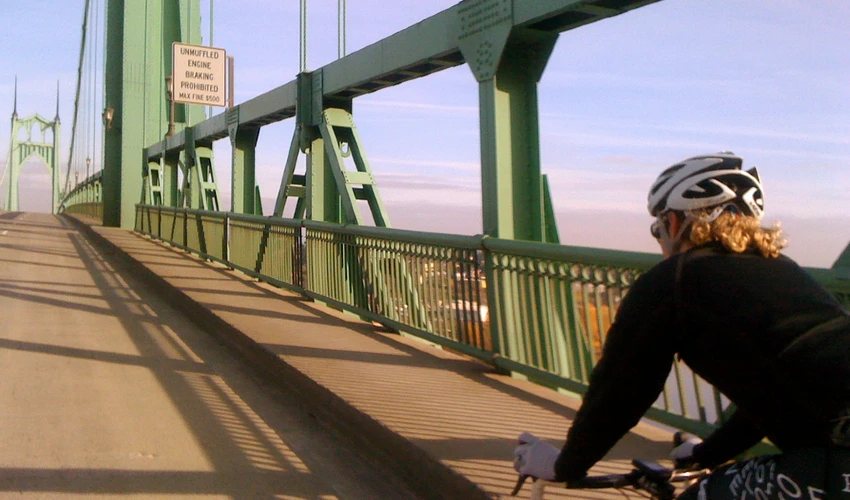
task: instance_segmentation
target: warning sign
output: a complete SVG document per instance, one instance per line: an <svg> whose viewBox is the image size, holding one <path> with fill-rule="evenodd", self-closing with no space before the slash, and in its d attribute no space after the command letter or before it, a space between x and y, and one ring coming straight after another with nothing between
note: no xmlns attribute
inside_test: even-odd
<svg viewBox="0 0 850 500"><path fill-rule="evenodd" d="M226 53L224 49L184 44L173 42L172 93L174 102L183 103L199 104L207 106L226 106L225 88L226 60Z"/></svg>

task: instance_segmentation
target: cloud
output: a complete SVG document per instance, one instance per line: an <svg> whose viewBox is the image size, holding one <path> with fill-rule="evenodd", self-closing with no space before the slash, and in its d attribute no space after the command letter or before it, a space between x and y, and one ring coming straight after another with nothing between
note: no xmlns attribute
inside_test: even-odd
<svg viewBox="0 0 850 500"><path fill-rule="evenodd" d="M822 130L803 130L798 126L792 129L776 127L768 129L755 126L732 126L726 121L718 122L708 118L696 123L675 120L668 123L652 123L642 118L628 118L604 115L578 115L559 112L545 112L541 114L542 128L555 128L559 130L565 127L574 132L556 132L548 134L556 136L563 134L573 135L582 133L588 129L621 130L632 130L647 135L646 131L670 132L678 134L697 134L701 136L724 136L744 142L741 138L746 137L821 143L841 146L850 145L850 138L845 134L837 133L834 126L830 125Z"/></svg>
<svg viewBox="0 0 850 500"><path fill-rule="evenodd" d="M476 178L440 178L436 179L427 176L398 174L376 174L381 198L388 203L406 204L412 211L422 203L445 203L458 206L471 207L481 207L480 181Z"/></svg>
<svg viewBox="0 0 850 500"><path fill-rule="evenodd" d="M777 84L776 75L764 73L758 74L727 74L722 77L699 75L684 77L680 74L670 74L668 68L641 68L635 72L624 71L620 68L612 67L610 71L588 72L574 72L556 71L546 72L541 83L544 91L572 88L599 90L603 88L627 93L644 92L655 93L673 91L691 94L715 94L744 95L763 98L772 95L782 95L790 87L806 87L829 93L843 93L848 91L838 79L823 78L822 74L814 74L810 71L790 68L778 68L783 80L782 85Z"/></svg>
<svg viewBox="0 0 850 500"><path fill-rule="evenodd" d="M565 132L549 132L543 131L540 137L562 140L566 139L571 146L591 146L595 148L607 148L622 147L643 148L688 149L702 151L713 151L718 150L718 143L702 140L689 140L678 138L655 137L649 138L644 134L629 135L611 133Z"/></svg>
<svg viewBox="0 0 850 500"><path fill-rule="evenodd" d="M369 160L372 165L403 166L423 167L424 168L435 168L478 173L480 172L480 163L476 162L467 162L444 160L430 160L412 159L394 158L374 157Z"/></svg>
<svg viewBox="0 0 850 500"><path fill-rule="evenodd" d="M392 110L399 109L418 111L429 113L434 112L439 112L442 114L449 112L467 115L468 114L478 114L479 108L474 106L450 105L446 105L407 101L395 101L367 99L357 100L357 106L362 105L381 108L387 108Z"/></svg>
<svg viewBox="0 0 850 500"><path fill-rule="evenodd" d="M727 78L702 78L698 77L684 78L680 76L673 78L665 74L661 74L654 76L650 74L636 74L612 70L604 72L574 72L556 71L546 72L541 83L546 86L563 87L597 88L601 86L614 87L632 92L639 89L649 89L654 92L664 90L688 88L701 89L710 89L714 92L720 91L739 90L744 86L756 87L756 83L745 80L740 81Z"/></svg>
<svg viewBox="0 0 850 500"><path fill-rule="evenodd" d="M441 193L452 192L463 192L465 196L469 196L474 195L474 187L464 183L456 183L435 181L421 176L412 176L408 178L390 175L383 175L379 184L382 193L389 192L391 193L397 189L403 190L407 193L414 191L432 191ZM398 198L406 198L406 194Z"/></svg>

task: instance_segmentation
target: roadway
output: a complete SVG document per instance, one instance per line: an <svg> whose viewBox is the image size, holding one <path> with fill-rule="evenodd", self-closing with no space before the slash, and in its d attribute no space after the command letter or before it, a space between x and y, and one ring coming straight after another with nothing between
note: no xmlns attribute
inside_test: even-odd
<svg viewBox="0 0 850 500"><path fill-rule="evenodd" d="M0 213L0 451L0 498L257 498L316 499L495 498L508 494L515 479L510 460L515 438L523 430L532 430L556 444L562 441L578 403L574 398L510 377L496 374L482 364L393 333L136 234L115 228L103 228L90 219L30 213ZM641 423L592 472L623 472L632 457L660 459L669 451L670 433ZM546 498L624 498L616 491L578 492L554 488Z"/></svg>

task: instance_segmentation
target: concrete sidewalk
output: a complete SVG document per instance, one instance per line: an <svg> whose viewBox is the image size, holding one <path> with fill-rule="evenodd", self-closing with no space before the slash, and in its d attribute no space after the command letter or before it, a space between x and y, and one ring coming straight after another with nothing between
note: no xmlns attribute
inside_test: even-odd
<svg viewBox="0 0 850 500"><path fill-rule="evenodd" d="M282 390L295 394L328 431L350 441L374 458L376 467L385 467L427 498L469 499L508 497L516 479L511 461L517 435L527 429L560 447L579 401L531 383L497 374L486 365L396 334L380 331L375 326L287 291L278 289L138 234L115 228L105 228L85 217L80 217L81 229L105 254L113 256L221 342L239 351L247 363ZM663 460L669 451L671 434L643 423L622 440L592 473L626 472L633 457ZM623 498L623 491L573 491L549 487L546 499L581 498ZM529 498L528 485L518 498ZM641 498L631 491L627 497Z"/></svg>

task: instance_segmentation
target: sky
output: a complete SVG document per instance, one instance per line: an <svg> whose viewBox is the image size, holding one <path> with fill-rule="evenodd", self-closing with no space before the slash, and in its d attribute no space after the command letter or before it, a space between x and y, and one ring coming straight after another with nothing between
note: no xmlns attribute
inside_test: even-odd
<svg viewBox="0 0 850 500"><path fill-rule="evenodd" d="M659 253L648 229L652 220L646 211L646 191L661 170L692 155L731 150L743 158L746 168L758 166L764 183L768 225L779 220L790 242L786 253L805 266L830 267L850 241L850 50L850 2L839 0L663 0L651 5L561 34L539 85L542 172L549 176L562 244ZM477 83L465 65L354 99L354 118L393 228L474 235L482 231ZM0 116L12 117L14 78L18 75L18 116L54 117L57 80L59 84L63 168L67 167L84 0L31 0L3 6L8 21L0 37ZM299 71L299 0L213 0L213 43L235 58L235 99L237 104L291 81ZM354 52L456 4L450 0L347 0L346 51ZM292 119L262 128L257 151L257 174L266 212L272 210L293 128ZM317 69L337 58L337 0L308 0L308 69ZM24 167L20 184L21 210L49 211L49 176L44 165L32 161ZM223 208L230 205L230 146L226 139L215 144L216 169ZM209 43L210 0L201 0L204 43ZM0 137L9 137L9 121L0 120ZM0 162L6 159L9 143L0 139ZM8 188L4 182L0 199L5 199Z"/></svg>

